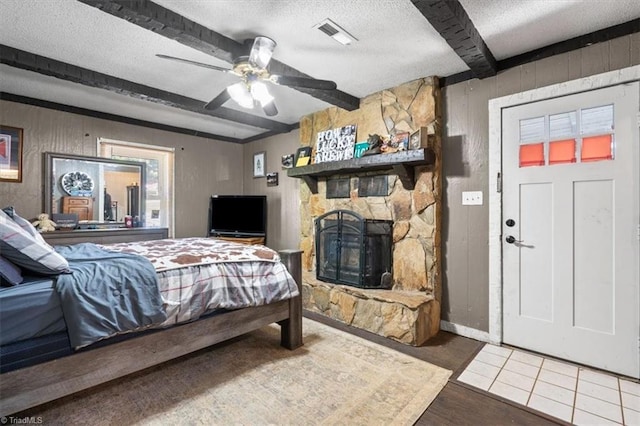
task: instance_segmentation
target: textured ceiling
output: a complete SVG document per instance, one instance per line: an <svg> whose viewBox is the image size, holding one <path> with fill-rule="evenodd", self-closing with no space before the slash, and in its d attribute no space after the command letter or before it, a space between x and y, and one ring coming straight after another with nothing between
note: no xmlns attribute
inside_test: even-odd
<svg viewBox="0 0 640 426"><path fill-rule="evenodd" d="M274 59L314 78L334 80L340 91L358 98L421 77L433 75L445 77L468 71L468 67L410 0L154 0L156 4L238 42L260 35L271 37L277 42ZM238 80L234 75L158 58L157 53L180 57L222 67L229 67L229 63L80 1L70 0L0 0L0 41L2 45L192 99L204 103ZM460 4L495 58L500 60L632 20L640 18L640 2L633 0L586 1L564 0L460 0ZM185 110L81 84L7 65L0 65L0 92L168 125L240 140L263 134L267 129ZM271 120L295 126L301 116L326 108L332 104L288 87L269 85L280 113ZM313 27L328 17L359 40L350 46L342 46ZM242 109L229 100L224 107L266 118L262 112Z"/></svg>

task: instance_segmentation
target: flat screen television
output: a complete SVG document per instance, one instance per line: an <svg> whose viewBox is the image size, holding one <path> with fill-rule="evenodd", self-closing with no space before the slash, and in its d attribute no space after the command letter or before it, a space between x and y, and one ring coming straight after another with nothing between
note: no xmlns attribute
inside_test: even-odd
<svg viewBox="0 0 640 426"><path fill-rule="evenodd" d="M252 236L266 236L267 216L267 209L266 196L240 195L214 195L210 197L209 220L209 236L231 236L235 237Z"/></svg>

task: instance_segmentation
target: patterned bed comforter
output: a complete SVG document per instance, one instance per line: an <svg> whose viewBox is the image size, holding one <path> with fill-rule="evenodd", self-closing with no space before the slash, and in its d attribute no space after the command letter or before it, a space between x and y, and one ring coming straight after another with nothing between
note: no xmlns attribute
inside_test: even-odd
<svg viewBox="0 0 640 426"><path fill-rule="evenodd" d="M243 244L209 238L182 238L102 245L108 250L142 255L149 260L157 272L160 291L167 314L167 320L158 326L163 327L194 320L206 313L221 309L234 309L267 304L297 296L299 292L295 281L281 262L277 252L264 246Z"/></svg>

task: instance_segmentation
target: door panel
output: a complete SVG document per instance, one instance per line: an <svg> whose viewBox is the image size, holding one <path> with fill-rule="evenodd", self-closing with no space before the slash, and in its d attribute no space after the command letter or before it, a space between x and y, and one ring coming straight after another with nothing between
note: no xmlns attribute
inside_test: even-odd
<svg viewBox="0 0 640 426"><path fill-rule="evenodd" d="M574 186L574 240L575 284L574 295L574 326L603 333L614 334L614 328L614 260L613 205L614 188L611 180L576 182Z"/></svg>
<svg viewBox="0 0 640 426"><path fill-rule="evenodd" d="M527 244L519 244L524 254L520 259L520 315L540 320L553 321L551 305L553 298L553 283L551 271L547 266L552 263L552 250L551 217L553 186L547 182L537 184L528 184L520 186L520 223L527 223L526 227L521 229L520 237Z"/></svg>
<svg viewBox="0 0 640 426"><path fill-rule="evenodd" d="M503 213L503 339L505 343L634 377L640 377L639 257L638 226L640 220L638 126L639 83L635 82L503 109L502 131ZM508 218L516 220L513 228L505 225Z"/></svg>

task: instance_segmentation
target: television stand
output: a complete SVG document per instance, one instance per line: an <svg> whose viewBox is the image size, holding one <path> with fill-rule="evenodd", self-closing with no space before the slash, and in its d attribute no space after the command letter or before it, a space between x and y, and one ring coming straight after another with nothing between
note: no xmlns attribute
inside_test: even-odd
<svg viewBox="0 0 640 426"><path fill-rule="evenodd" d="M246 244L255 245L253 244L265 245L266 239L266 235L256 234L230 233L222 233L210 231L208 236L211 238L215 238L223 240L237 242Z"/></svg>
<svg viewBox="0 0 640 426"><path fill-rule="evenodd" d="M254 245L256 244L263 245L265 244L265 237L237 237L215 236L211 236L211 238L215 238L223 240L237 242L245 244Z"/></svg>

